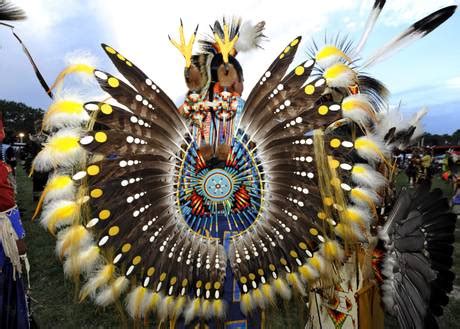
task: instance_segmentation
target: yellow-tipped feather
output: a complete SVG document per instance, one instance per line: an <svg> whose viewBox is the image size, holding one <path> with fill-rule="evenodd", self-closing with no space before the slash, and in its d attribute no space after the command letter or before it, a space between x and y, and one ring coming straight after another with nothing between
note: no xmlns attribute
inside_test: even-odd
<svg viewBox="0 0 460 329"><path fill-rule="evenodd" d="M100 259L100 250L98 246L93 245L87 248L86 250L80 251L76 254L71 254L66 260L64 264L64 271L66 275L71 276L80 275L78 274L90 272Z"/></svg>
<svg viewBox="0 0 460 329"><path fill-rule="evenodd" d="M336 63L327 68L324 72L323 75L327 82L328 86L333 87L346 88L350 86L355 84L357 79L356 74L350 67L345 64L341 63Z"/></svg>
<svg viewBox="0 0 460 329"><path fill-rule="evenodd" d="M304 280L308 282L312 282L316 281L319 277L319 274L317 270L310 265L308 264L304 264L298 268L298 270L301 276Z"/></svg>
<svg viewBox="0 0 460 329"><path fill-rule="evenodd" d="M44 202L58 197L62 199L66 199L73 195L74 191L74 185L72 180L70 176L64 175L56 175L51 177L42 193L34 213L31 220L34 220L38 214Z"/></svg>
<svg viewBox="0 0 460 329"><path fill-rule="evenodd" d="M323 255L327 260L332 261L339 260L337 261L342 261L344 256L344 253L342 248L337 241L329 240L322 244L321 249Z"/></svg>
<svg viewBox="0 0 460 329"><path fill-rule="evenodd" d="M55 81L50 88L50 91L54 89L58 85L62 82L67 75L77 73L81 73L91 75L95 69L91 66L86 64L72 64L74 65L70 65L62 71L59 74Z"/></svg>
<svg viewBox="0 0 460 329"><path fill-rule="evenodd" d="M145 295L147 291L147 289L141 286L138 286L129 293L127 297L127 310L131 317L135 318L139 318L143 317L142 308L142 303Z"/></svg>
<svg viewBox="0 0 460 329"><path fill-rule="evenodd" d="M95 293L97 289L108 283L113 276L116 267L112 264L107 264L94 274L82 288L80 294L80 301L82 301L90 294Z"/></svg>
<svg viewBox="0 0 460 329"><path fill-rule="evenodd" d="M252 310L254 306L253 303L251 296L249 293L245 293L241 295L240 306L240 308L243 314L246 315Z"/></svg>
<svg viewBox="0 0 460 329"><path fill-rule="evenodd" d="M223 318L225 314L225 307L224 302L220 299L215 299L217 300L213 300L212 305L213 313L214 317L219 318Z"/></svg>
<svg viewBox="0 0 460 329"><path fill-rule="evenodd" d="M57 244L56 249L58 253L61 258L70 251L68 249L76 250L86 243L90 241L90 234L84 226L80 225L74 225L64 232L59 235Z"/></svg>
<svg viewBox="0 0 460 329"><path fill-rule="evenodd" d="M273 285L274 289L278 295L279 294L283 299L289 300L291 297L291 291L289 287L286 282L282 279L278 278L273 281Z"/></svg>
<svg viewBox="0 0 460 329"><path fill-rule="evenodd" d="M346 60L349 63L353 62L352 61L343 51L332 45L327 45L323 47L316 53L315 58L317 63L324 69L340 61L340 59Z"/></svg>
<svg viewBox="0 0 460 329"><path fill-rule="evenodd" d="M66 201L62 200L46 207L43 213L42 219L41 223L54 235L57 227L68 225L75 221L79 215L79 206L76 202L70 201Z"/></svg>

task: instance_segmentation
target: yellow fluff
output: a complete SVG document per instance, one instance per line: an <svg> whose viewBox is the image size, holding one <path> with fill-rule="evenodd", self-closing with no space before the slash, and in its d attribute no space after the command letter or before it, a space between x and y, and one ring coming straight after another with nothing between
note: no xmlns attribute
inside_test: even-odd
<svg viewBox="0 0 460 329"><path fill-rule="evenodd" d="M90 239L90 235L86 228L81 225L74 225L61 235L59 236L57 246L57 250L61 258L68 253L70 248L72 249L76 249L80 248L82 244Z"/></svg>
<svg viewBox="0 0 460 329"><path fill-rule="evenodd" d="M266 299L270 304L274 304L275 302L274 294L273 289L270 284L266 284L263 284L261 288L262 292Z"/></svg>
<svg viewBox="0 0 460 329"><path fill-rule="evenodd" d="M142 311L142 302L147 291L147 289L141 286L138 286L130 292L127 298L127 310L131 317L136 318L141 318L143 315L141 311Z"/></svg>
<svg viewBox="0 0 460 329"><path fill-rule="evenodd" d="M273 281L273 285L275 290L277 294L279 294L282 298L287 300L291 298L291 291L285 281L279 278Z"/></svg>
<svg viewBox="0 0 460 329"><path fill-rule="evenodd" d="M50 90L52 90L57 87L56 86L60 84L67 75L75 73L81 73L90 75L94 72L94 68L86 64L72 64L74 65L70 65L62 71L59 74L55 81L50 88Z"/></svg>
<svg viewBox="0 0 460 329"><path fill-rule="evenodd" d="M344 253L342 248L337 241L329 240L322 244L321 249L323 255L327 260L332 261L337 260L341 261L344 257Z"/></svg>
<svg viewBox="0 0 460 329"><path fill-rule="evenodd" d="M264 308L267 302L261 290L262 289L257 288L252 291L252 298L255 303L261 308Z"/></svg>
<svg viewBox="0 0 460 329"><path fill-rule="evenodd" d="M243 314L246 315L251 311L253 307L254 307L253 302L249 293L245 293L241 295L240 306L240 308Z"/></svg>
<svg viewBox="0 0 460 329"><path fill-rule="evenodd" d="M79 207L77 203L69 201L65 202L60 202L46 209L43 215L42 223L46 226L49 231L54 235L56 231L56 228L63 225L72 223L79 215Z"/></svg>
<svg viewBox="0 0 460 329"><path fill-rule="evenodd" d="M308 264L304 264L298 268L298 270L304 280L308 282L313 282L319 278L319 274L317 270L310 265Z"/></svg>
<svg viewBox="0 0 460 329"><path fill-rule="evenodd" d="M221 299L215 299L217 300L213 300L212 305L213 313L214 317L219 318L223 318L225 314L225 310L224 303Z"/></svg>
<svg viewBox="0 0 460 329"><path fill-rule="evenodd" d="M64 271L67 276L72 276L91 271L92 269L99 259L100 256L99 251L100 253L99 247L94 245L89 247L85 251L80 251L76 254L71 254L66 260L64 264Z"/></svg>
<svg viewBox="0 0 460 329"><path fill-rule="evenodd" d="M83 301L88 295L93 293L100 287L106 284L111 279L113 275L116 267L112 264L107 264L94 274L82 288L80 294L80 301Z"/></svg>

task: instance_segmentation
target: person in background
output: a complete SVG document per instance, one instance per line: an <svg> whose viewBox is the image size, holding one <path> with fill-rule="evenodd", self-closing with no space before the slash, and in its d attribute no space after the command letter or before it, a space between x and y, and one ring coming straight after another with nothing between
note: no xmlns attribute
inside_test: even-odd
<svg viewBox="0 0 460 329"><path fill-rule="evenodd" d="M13 183L13 169L5 162L0 159L0 328L23 329L29 329L29 317L27 303L22 280L21 278L22 270L21 260L20 256L26 254L26 246L24 241L25 233L21 222L19 209L16 204L15 195L15 187ZM0 144L3 140L5 135L1 118L0 119Z"/></svg>
<svg viewBox="0 0 460 329"><path fill-rule="evenodd" d="M431 151L427 150L426 150L425 154L422 156L421 161L421 165L423 172L424 173L422 173L425 178L425 179L430 180L431 178L431 172L432 158L429 152Z"/></svg>

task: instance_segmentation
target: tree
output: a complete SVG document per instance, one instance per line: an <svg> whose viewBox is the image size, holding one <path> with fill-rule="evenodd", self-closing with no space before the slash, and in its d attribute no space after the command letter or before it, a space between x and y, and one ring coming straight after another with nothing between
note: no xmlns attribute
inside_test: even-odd
<svg viewBox="0 0 460 329"><path fill-rule="evenodd" d="M29 107L23 103L19 103L12 101L0 100L0 110L3 114L4 126L6 135L4 143L9 144L18 140L19 133L24 133L26 141L29 133L35 133L40 126L36 123L42 120L44 111L42 109Z"/></svg>

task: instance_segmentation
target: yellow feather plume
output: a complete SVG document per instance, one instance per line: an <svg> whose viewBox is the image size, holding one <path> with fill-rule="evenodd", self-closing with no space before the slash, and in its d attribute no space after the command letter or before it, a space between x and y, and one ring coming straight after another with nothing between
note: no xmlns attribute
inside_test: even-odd
<svg viewBox="0 0 460 329"><path fill-rule="evenodd" d="M141 311L142 309L142 302L147 291L147 289L141 286L138 286L130 292L127 298L128 302L127 303L127 310L131 317L136 318L141 318L143 315Z"/></svg>
<svg viewBox="0 0 460 329"><path fill-rule="evenodd" d="M74 225L68 229L68 230L58 237L57 250L61 258L70 251L69 249L77 250L86 242L90 241L90 234L84 226L80 225Z"/></svg>
<svg viewBox="0 0 460 329"><path fill-rule="evenodd" d="M214 317L219 318L223 318L225 314L225 307L224 302L220 299L215 299L217 300L213 300L212 305L213 313Z"/></svg>
<svg viewBox="0 0 460 329"><path fill-rule="evenodd" d="M317 270L310 265L308 264L304 264L298 268L298 270L301 276L304 280L308 282L312 282L316 281L319 277L319 274Z"/></svg>
<svg viewBox="0 0 460 329"><path fill-rule="evenodd" d="M241 295L240 306L240 308L243 314L247 315L252 309L254 307L251 296L249 293L245 293Z"/></svg>
<svg viewBox="0 0 460 329"><path fill-rule="evenodd" d="M97 289L109 282L113 276L116 267L112 264L108 264L103 267L91 277L88 281L82 288L80 294L80 301L82 301L90 294L95 293L96 289Z"/></svg>
<svg viewBox="0 0 460 329"><path fill-rule="evenodd" d="M62 71L59 74L55 81L50 88L50 91L54 89L58 85L62 82L67 75L77 73L81 73L91 75L95 69L91 66L86 64L72 64L74 65L70 65Z"/></svg>

